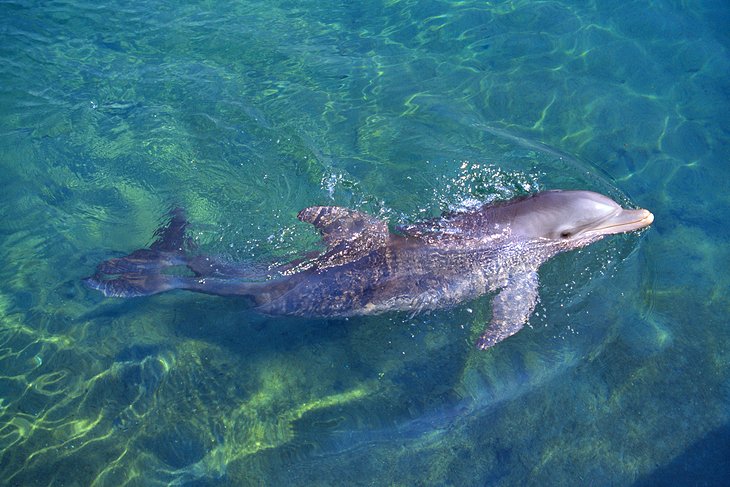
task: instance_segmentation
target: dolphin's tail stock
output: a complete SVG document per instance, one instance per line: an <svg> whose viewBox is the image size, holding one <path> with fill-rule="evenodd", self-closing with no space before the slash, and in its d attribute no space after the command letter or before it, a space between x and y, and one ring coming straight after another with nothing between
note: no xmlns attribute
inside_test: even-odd
<svg viewBox="0 0 730 487"><path fill-rule="evenodd" d="M84 283L90 288L98 290L108 297L131 297L152 295L176 289L184 289L211 294L226 295L248 295L255 298L265 283L261 282L245 282L254 277L240 268L224 264L207 257L191 255L189 251L194 249L194 244L186 234L188 222L182 209L176 208L171 211L169 222L158 229L154 234L156 238L149 248L139 249L124 257L109 259L99 264L94 274L84 279Z"/></svg>

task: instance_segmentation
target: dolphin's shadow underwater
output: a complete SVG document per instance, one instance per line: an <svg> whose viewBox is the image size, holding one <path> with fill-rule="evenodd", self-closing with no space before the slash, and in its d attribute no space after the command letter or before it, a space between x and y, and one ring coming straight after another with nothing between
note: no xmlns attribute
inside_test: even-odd
<svg viewBox="0 0 730 487"><path fill-rule="evenodd" d="M651 224L654 216L645 209L623 209L610 198L594 192L554 190L485 206L473 211L452 213L417 224L399 227L391 233L386 222L356 210L327 206L309 207L298 213L298 219L316 226L327 246L324 252L257 274L190 251L192 244L185 232L188 224L182 209L173 210L169 223L157 230L155 242L124 257L107 260L98 265L94 275L84 280L86 284L107 296L122 297L144 296L179 289L218 295L246 297L257 311L265 314L316 317L342 317L377 314L389 311L420 311L447 307L499 290L492 300L492 319L477 342L477 348L486 349L516 333L526 324L536 305L538 297L538 269L545 262L559 253L586 246L608 235L638 230Z"/></svg>

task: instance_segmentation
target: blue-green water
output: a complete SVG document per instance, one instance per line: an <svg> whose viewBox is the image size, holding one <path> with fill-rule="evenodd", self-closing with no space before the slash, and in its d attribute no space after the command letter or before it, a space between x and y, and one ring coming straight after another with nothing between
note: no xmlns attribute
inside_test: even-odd
<svg viewBox="0 0 730 487"><path fill-rule="evenodd" d="M4 485L132 485L721 485L730 475L729 194L730 168L730 7L724 1L576 2L321 1L73 2L1 2L0 15L0 482ZM171 206L186 207L199 248L234 261L284 262L316 246L317 235L294 217L299 209L314 204L337 204L378 214L395 223L415 221L446 210L548 188L593 189L654 212L657 221L646 232L609 238L581 252L560 256L541 268L541 301L529 327L486 353L472 347L489 315L488 298L426 315L307 321L257 316L236 300L181 292L130 300L107 299L80 284L100 261L145 246Z"/></svg>

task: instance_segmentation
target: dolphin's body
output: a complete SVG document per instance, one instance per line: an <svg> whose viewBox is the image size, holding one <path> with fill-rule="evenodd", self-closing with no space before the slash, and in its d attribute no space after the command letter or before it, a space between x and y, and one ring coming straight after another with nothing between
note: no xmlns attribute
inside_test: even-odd
<svg viewBox="0 0 730 487"><path fill-rule="evenodd" d="M476 211L455 213L390 232L386 222L361 212L338 207L310 207L301 211L297 218L316 226L328 248L316 256L273 269L274 278L256 280L239 268L214 261L207 257L187 255L186 222L181 210L174 211L170 224L157 231L158 238L149 249L140 249L127 256L103 262L85 283L109 296L127 297L154 294L174 289L182 289L218 295L247 296L257 310L266 314L320 317L341 317L376 314L391 311L417 311L447 307L498 290L492 301L492 319L476 345L483 350L520 331L533 312L538 298L538 269L547 260L561 252L583 247L608 235L636 230L650 225L654 216L645 209L623 209L610 198L594 192L556 190L482 207ZM187 275L173 272L182 265Z"/></svg>

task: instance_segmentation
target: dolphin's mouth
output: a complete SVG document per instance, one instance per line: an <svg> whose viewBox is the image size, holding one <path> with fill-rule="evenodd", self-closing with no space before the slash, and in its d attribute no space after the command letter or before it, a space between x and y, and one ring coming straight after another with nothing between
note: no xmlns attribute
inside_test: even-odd
<svg viewBox="0 0 730 487"><path fill-rule="evenodd" d="M595 233L605 235L623 233L637 230L649 226L654 220L654 215L649 211L645 209L639 209L633 210L621 209L621 211L600 222L597 226L589 230L590 233Z"/></svg>

